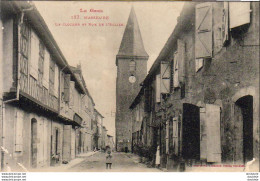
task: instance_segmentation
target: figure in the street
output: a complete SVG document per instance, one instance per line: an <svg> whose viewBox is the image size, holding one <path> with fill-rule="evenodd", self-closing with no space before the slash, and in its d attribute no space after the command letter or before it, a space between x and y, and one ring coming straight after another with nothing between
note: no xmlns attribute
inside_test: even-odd
<svg viewBox="0 0 260 181"><path fill-rule="evenodd" d="M156 157L155 164L158 169L160 165L160 148L158 145L156 153Z"/></svg>
<svg viewBox="0 0 260 181"><path fill-rule="evenodd" d="M112 155L110 147L107 147L106 158L106 169L111 169L112 165Z"/></svg>

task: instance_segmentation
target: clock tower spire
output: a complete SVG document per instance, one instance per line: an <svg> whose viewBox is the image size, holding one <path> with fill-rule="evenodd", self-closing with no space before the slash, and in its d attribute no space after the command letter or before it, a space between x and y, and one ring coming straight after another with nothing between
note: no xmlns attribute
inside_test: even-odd
<svg viewBox="0 0 260 181"><path fill-rule="evenodd" d="M132 7L122 39L120 47L118 53L116 57L117 75L116 90L116 147L117 151L131 151L132 134L132 130L131 113L129 108L132 102L137 95L140 89L140 85L146 76L147 74L147 61L149 57L144 47L142 38L138 23L135 12L133 7Z"/></svg>

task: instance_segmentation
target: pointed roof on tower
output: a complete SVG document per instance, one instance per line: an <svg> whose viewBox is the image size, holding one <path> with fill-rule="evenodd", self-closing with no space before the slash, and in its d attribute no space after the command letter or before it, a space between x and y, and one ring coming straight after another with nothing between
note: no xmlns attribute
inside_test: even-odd
<svg viewBox="0 0 260 181"><path fill-rule="evenodd" d="M124 33L119 50L117 57L120 56L135 56L148 57L148 55L144 47L142 38L140 30L136 16L135 12L133 7L132 7Z"/></svg>

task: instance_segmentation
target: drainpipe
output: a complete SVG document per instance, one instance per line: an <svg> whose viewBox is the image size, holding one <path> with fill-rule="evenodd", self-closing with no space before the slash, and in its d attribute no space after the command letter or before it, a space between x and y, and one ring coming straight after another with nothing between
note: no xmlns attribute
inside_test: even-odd
<svg viewBox="0 0 260 181"><path fill-rule="evenodd" d="M1 122L2 130L1 147L2 145L1 152L1 168L3 171L4 166L5 146L5 135L4 120L6 119L5 116L5 105L12 102L17 101L19 100L20 82L20 68L19 61L17 58L17 79L16 92L16 96L15 98L3 101L2 106L2 118ZM29 11L33 10L33 7L31 7L27 9L22 9L21 12L21 20L18 24L18 52L19 54L20 46L19 39L20 35L19 26L23 23L24 13L25 11Z"/></svg>

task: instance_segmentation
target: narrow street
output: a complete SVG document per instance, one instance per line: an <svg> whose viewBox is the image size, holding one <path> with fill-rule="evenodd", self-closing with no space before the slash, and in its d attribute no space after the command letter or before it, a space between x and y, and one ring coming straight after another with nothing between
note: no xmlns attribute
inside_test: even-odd
<svg viewBox="0 0 260 181"><path fill-rule="evenodd" d="M88 157L87 157L81 162L67 169L66 171L75 172L103 172L101 171L117 172L121 171L126 172L158 172L161 170L153 168L149 168L145 165L138 162L138 157L130 153L122 153L114 152L113 155L113 160L112 169L107 171L106 166L106 162L105 153L100 153L100 152Z"/></svg>

